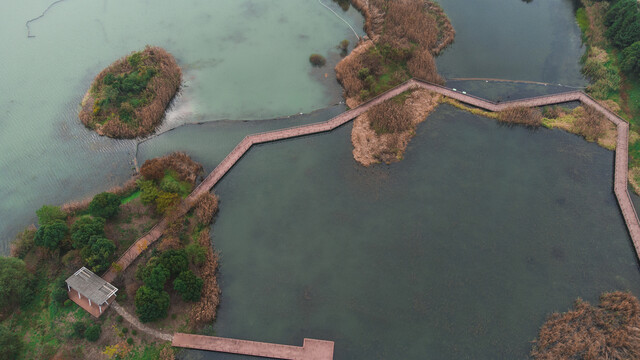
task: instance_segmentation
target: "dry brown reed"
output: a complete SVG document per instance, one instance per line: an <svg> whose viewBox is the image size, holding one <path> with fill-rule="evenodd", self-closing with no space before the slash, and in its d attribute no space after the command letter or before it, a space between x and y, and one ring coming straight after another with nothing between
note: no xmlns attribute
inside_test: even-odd
<svg viewBox="0 0 640 360"><path fill-rule="evenodd" d="M160 122L164 115L165 110L177 92L180 86L182 75L180 68L172 55L162 48L147 46L142 52L143 66L156 69L157 73L149 82L145 91L153 97L150 103L135 110L134 117L137 121L135 125L122 122L117 113L98 115L94 113L95 94L99 91L103 78L109 73L117 74L130 73L133 69L126 56L116 61L98 74L92 83L83 101L79 117L84 125L95 130L100 134L116 138L134 138L150 134Z"/></svg>
<svg viewBox="0 0 640 360"><path fill-rule="evenodd" d="M412 120L407 110L403 104L393 99L390 99L369 109L368 116L371 127L378 135L388 133L395 133L405 131L411 129L413 126Z"/></svg>
<svg viewBox="0 0 640 360"><path fill-rule="evenodd" d="M514 124L522 125L530 127L539 127L542 123L542 113L539 109L535 108L531 108L522 106L517 106L515 107L510 107L506 109L501 111L498 115L498 120L503 123Z"/></svg>
<svg viewBox="0 0 640 360"><path fill-rule="evenodd" d="M179 178L179 180L188 182L194 185L199 175L202 173L203 169L202 165L191 159L190 156L183 152L173 152L173 153L157 158L146 160L141 167L140 171L142 176L149 180L158 180L165 176L165 170L172 170L176 172Z"/></svg>
<svg viewBox="0 0 640 360"><path fill-rule="evenodd" d="M596 141L603 136L607 127L609 122L603 114L591 106L583 105L579 115L576 119L574 125L577 132L589 141Z"/></svg>
<svg viewBox="0 0 640 360"><path fill-rule="evenodd" d="M201 224L210 224L214 216L218 209L218 198L215 194L207 193L209 192L203 194L197 199L194 211L196 217Z"/></svg>
<svg viewBox="0 0 640 360"><path fill-rule="evenodd" d="M355 0L352 4L365 15L365 29L371 41L362 43L335 67L338 80L344 87L348 106L354 106L412 77L443 85L443 80L437 73L436 66L433 56L453 41L454 33L453 28L441 8L428 0L398 0L394 1L372 0L367 1ZM382 80L381 76L385 74L391 75Z"/></svg>
<svg viewBox="0 0 640 360"><path fill-rule="evenodd" d="M217 280L217 272L219 264L219 258L217 253L213 251L211 244L209 229L207 228L201 231L198 239L199 245L207 250L205 264L199 268L199 275L204 281L201 298L199 302L194 305L191 311L190 316L191 323L193 327L203 324L210 323L215 319L218 305L219 305L221 292Z"/></svg>
<svg viewBox="0 0 640 360"><path fill-rule="evenodd" d="M532 349L531 356L537 360L554 360L573 359L592 360L609 359L628 360L640 358L640 301L628 292L603 293L600 299L600 304L596 307L578 299L574 305L574 309L562 314L555 313L550 316L542 327Z"/></svg>

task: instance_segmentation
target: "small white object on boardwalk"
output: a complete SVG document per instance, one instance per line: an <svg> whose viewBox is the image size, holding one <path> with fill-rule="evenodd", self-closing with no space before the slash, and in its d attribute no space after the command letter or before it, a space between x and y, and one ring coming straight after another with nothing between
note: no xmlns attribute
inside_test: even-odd
<svg viewBox="0 0 640 360"><path fill-rule="evenodd" d="M275 359L298 360L333 360L334 342L321 340L305 339L302 347L235 339L209 336L179 333L175 333L173 337L172 346L186 348L229 353L271 358Z"/></svg>

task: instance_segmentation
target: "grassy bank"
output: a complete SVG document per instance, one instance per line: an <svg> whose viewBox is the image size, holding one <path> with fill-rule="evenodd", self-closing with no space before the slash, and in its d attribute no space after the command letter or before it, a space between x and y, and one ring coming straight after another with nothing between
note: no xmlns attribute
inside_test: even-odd
<svg viewBox="0 0 640 360"><path fill-rule="evenodd" d="M582 0L582 6L576 13L576 18L583 35L583 40L587 47L583 60L583 73L589 78L591 83L587 89L592 96L630 123L629 165L630 169L630 181L636 193L640 193L640 123L640 79L637 74L632 71L623 71L622 66L625 59L624 52L625 41L632 42L635 38L628 36L623 38L622 30L615 32L609 27L618 26L614 21L621 20L625 16L637 16L638 8L634 3L629 3L629 7L616 13L609 11L624 4L623 0L610 2L604 1ZM624 30L632 28L626 24Z"/></svg>
<svg viewBox="0 0 640 360"><path fill-rule="evenodd" d="M141 168L141 174L117 191L98 194L88 202L80 202L67 207L44 206L37 211L38 227L33 226L19 234L12 245L11 257L0 257L0 298L16 300L0 302L0 343L7 341L17 344L11 359L173 359L173 352L169 346L133 327L110 309L97 321L69 299L64 280L83 265L101 275L138 238L164 217L170 220L161 240L155 243L127 269L119 272L113 284L119 288L117 299L121 306L151 327L168 333L196 331L215 318L220 293L217 281L218 257L210 245L209 226L217 210L217 198L210 194L203 195L191 210L181 217L177 211L183 200L193 189L203 168L183 153L174 153L163 157L146 161Z"/></svg>
<svg viewBox="0 0 640 360"><path fill-rule="evenodd" d="M127 56L118 60L105 69L96 76L82 102L82 106L79 116L84 125L103 135L116 138L132 138L146 135L152 132L159 123L164 115L164 111L178 90L181 82L181 71L172 55L161 48L148 46L142 51L134 52Z"/></svg>

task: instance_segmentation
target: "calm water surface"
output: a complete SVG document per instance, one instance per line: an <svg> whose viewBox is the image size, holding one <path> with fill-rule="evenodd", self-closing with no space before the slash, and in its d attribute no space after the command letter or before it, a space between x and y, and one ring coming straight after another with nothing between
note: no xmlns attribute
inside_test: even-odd
<svg viewBox="0 0 640 360"><path fill-rule="evenodd" d="M420 128L401 163L362 168L351 158L350 125L326 135L320 135L255 147L215 188L221 199L220 213L213 227L213 243L222 252L221 275L223 299L215 329L217 335L300 345L304 336L336 340L336 359L524 359L538 328L549 312L566 310L577 296L593 301L601 291L619 289L640 290L636 258L611 189L613 153L573 135L558 131L503 127L493 121L441 106ZM228 358L222 355L205 354L207 359Z"/></svg>
<svg viewBox="0 0 640 360"><path fill-rule="evenodd" d="M566 310L577 296L594 301L602 290L628 289L639 295L637 262L612 192L613 153L559 131L510 128L442 106L422 125L401 163L362 168L351 159L350 124L330 133L255 147L216 187L222 206L213 231L214 246L222 252L221 277L223 300L213 331L219 335L300 345L304 337L336 340L336 359L468 359L525 358L536 331L549 312ZM95 73L115 59L146 44L161 45L173 53L184 70L185 85L161 129L165 130L190 123L140 144L139 161L176 150L188 151L210 171L245 134L328 119L344 110L339 93L332 69L339 57L334 45L354 36L343 23L314 0L210 2L196 1L95 1L65 0L32 25L33 39L26 39L25 21L43 12L50 0L31 0L0 4L0 46L11 51L0 52L1 130L0 135L0 248L4 253L14 233L34 220L33 212L44 203L58 204L92 195L124 181L130 174L135 142L104 139L84 129L77 119L77 105ZM447 78L474 77L506 78L585 86L578 61L583 50L571 0L532 1L490 0L479 2L440 0L457 31L456 42L437 59L439 69ZM497 101L561 91L562 87L451 81L450 85ZM328 56L328 67L311 71L306 60L312 51ZM242 359L238 356L185 351L182 358ZM341 15L357 29L362 28L362 17L352 9ZM308 115L258 122L238 121L281 117L331 106Z"/></svg>

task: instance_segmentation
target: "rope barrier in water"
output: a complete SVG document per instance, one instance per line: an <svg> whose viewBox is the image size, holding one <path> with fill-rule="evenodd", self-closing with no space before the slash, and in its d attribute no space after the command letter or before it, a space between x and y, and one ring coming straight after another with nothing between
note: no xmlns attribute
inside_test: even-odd
<svg viewBox="0 0 640 360"><path fill-rule="evenodd" d="M335 11L325 4L320 0L318 0L319 3L330 11L337 17L341 20L351 29L358 40L359 42L360 38L359 36L353 27L344 19L338 15Z"/></svg>
<svg viewBox="0 0 640 360"><path fill-rule="evenodd" d="M27 36L29 38L35 38L35 35L31 35L30 26L28 25L32 22L44 17L45 13L49 11L53 6L61 2L66 1L64 0L57 0L50 4L42 13L42 14L37 17L34 18L27 21L26 21L25 25L28 31Z"/></svg>
<svg viewBox="0 0 640 360"><path fill-rule="evenodd" d="M548 86L558 86L577 89L585 89L585 87L572 86L560 84L556 84L543 82L520 80L499 79L493 78L451 78L445 80L452 81L475 81L496 82L500 82L521 83L532 84Z"/></svg>

